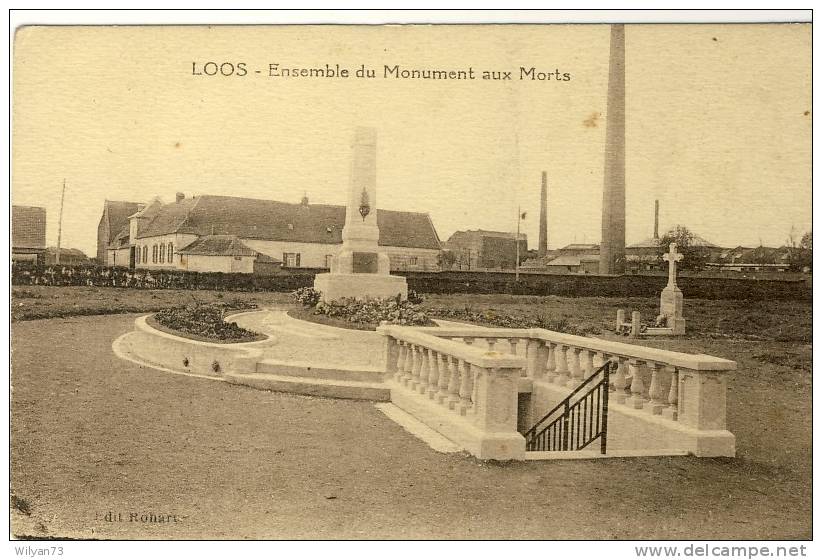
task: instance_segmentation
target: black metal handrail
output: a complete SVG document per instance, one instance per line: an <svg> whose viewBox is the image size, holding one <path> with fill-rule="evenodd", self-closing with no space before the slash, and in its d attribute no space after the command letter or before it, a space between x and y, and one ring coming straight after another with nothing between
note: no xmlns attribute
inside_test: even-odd
<svg viewBox="0 0 822 560"><path fill-rule="evenodd" d="M566 451L583 449L600 437L600 452L605 455L607 444L607 424L610 368L612 363L606 362L584 381L525 433L526 451ZM579 399L572 403L571 399L592 383L601 373L602 377L591 386ZM541 426L559 411L563 412L540 430Z"/></svg>

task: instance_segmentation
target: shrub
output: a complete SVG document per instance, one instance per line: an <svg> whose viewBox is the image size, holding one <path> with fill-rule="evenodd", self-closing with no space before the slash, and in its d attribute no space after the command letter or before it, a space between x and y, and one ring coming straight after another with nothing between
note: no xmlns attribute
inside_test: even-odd
<svg viewBox="0 0 822 560"><path fill-rule="evenodd" d="M416 291L409 288L407 295L407 300L411 303L416 305L424 303L424 297Z"/></svg>
<svg viewBox="0 0 822 560"><path fill-rule="evenodd" d="M322 293L311 287L302 287L292 293L293 296L296 302L307 307L315 307L320 301Z"/></svg>
<svg viewBox="0 0 822 560"><path fill-rule="evenodd" d="M421 326L431 324L430 318L414 304L409 301L402 301L398 298L360 300L345 298L337 301L329 302L318 302L313 313L329 317L342 319L352 323L366 324L375 326L382 322L387 322L392 324Z"/></svg>
<svg viewBox="0 0 822 560"><path fill-rule="evenodd" d="M160 325L173 330L209 339L223 341L230 341L243 340L259 336L258 333L240 327L234 322L225 322L224 316L227 305L192 305L181 308L164 309L155 314L154 318Z"/></svg>

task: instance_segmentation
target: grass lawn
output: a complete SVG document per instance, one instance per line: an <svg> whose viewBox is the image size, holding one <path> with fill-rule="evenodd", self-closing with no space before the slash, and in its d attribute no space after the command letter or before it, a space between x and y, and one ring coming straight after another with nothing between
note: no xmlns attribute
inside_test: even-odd
<svg viewBox="0 0 822 560"><path fill-rule="evenodd" d="M169 307L183 306L195 303L228 303L237 302L255 303L260 307L271 305L293 303L290 294L270 292L224 292L201 290L139 290L126 288L25 286L12 288L12 300L11 311L12 321L91 315L152 312Z"/></svg>
<svg viewBox="0 0 822 560"><path fill-rule="evenodd" d="M811 538L811 304L784 302L686 301L689 336L677 339L642 340L640 344L689 352L702 352L738 361L740 369L729 376L728 424L737 437L736 459L701 459L688 457L539 462L484 463L462 454L438 454L383 416L370 403L294 396L172 375L119 360L110 350L113 339L132 328L134 316L72 317L94 313L154 310L198 297L203 301L240 297L261 305L291 302L287 294L197 292L25 287L26 294L13 293L11 481L15 504L29 512L12 511L12 534L86 538L301 538L770 539ZM618 306L653 315L654 301L587 298L542 298L499 296L428 296L423 307L491 309L507 313L540 313L590 327L606 338ZM175 523L107 522L104 515L109 512L175 514ZM60 317L47 320L21 320L38 316Z"/></svg>

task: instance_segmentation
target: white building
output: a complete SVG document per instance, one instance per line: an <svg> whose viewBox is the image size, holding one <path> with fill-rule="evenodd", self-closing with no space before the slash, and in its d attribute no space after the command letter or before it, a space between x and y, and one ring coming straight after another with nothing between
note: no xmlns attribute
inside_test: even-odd
<svg viewBox="0 0 822 560"><path fill-rule="evenodd" d="M282 268L303 268L326 269L342 243L341 233L345 222L345 206L310 204L306 196L300 204L234 197L206 195L186 198L179 192L174 203L164 204L156 200L129 216L106 246L106 264L110 266L129 266L134 268L234 272L252 272L282 260ZM376 210L380 233L379 244L389 255L392 271L439 271L438 259L441 243L428 214L423 213ZM97 243L106 243L104 234Z"/></svg>

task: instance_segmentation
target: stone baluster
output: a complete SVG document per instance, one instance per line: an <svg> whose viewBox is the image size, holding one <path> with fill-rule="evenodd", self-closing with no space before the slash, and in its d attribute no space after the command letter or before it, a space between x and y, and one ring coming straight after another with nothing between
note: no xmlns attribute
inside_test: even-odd
<svg viewBox="0 0 822 560"><path fill-rule="evenodd" d="M510 349L509 352L514 355L517 355L518 339L516 338L509 338L508 341Z"/></svg>
<svg viewBox="0 0 822 560"><path fill-rule="evenodd" d="M648 362L648 366L651 371L651 379L648 394L650 401L650 411L654 414L661 414L662 410L666 407L666 395L662 387L661 372L663 365L655 362Z"/></svg>
<svg viewBox="0 0 822 560"><path fill-rule="evenodd" d="M583 349L581 355L581 361L580 365L582 372L582 378L586 379L592 375L594 370L593 361L593 356L595 353L594 351L590 350Z"/></svg>
<svg viewBox="0 0 822 560"><path fill-rule="evenodd" d="M489 353L495 351L495 348L497 340L496 338L487 338L486 341Z"/></svg>
<svg viewBox="0 0 822 560"><path fill-rule="evenodd" d="M428 349L428 362L429 366L428 387L428 398L433 399L439 390L439 378L440 374L439 365L439 353L431 349Z"/></svg>
<svg viewBox="0 0 822 560"><path fill-rule="evenodd" d="M421 356L420 349L417 345L413 344L411 345L412 361L412 369L410 373L410 376L406 384L411 390L417 389L416 388L419 378L421 366Z"/></svg>
<svg viewBox="0 0 822 560"><path fill-rule="evenodd" d="M438 390L434 398L438 403L442 403L448 395L448 388L450 381L450 373L448 365L448 356L442 353L438 353L438 362L437 364L439 373L438 386Z"/></svg>
<svg viewBox="0 0 822 560"><path fill-rule="evenodd" d="M449 409L454 410L458 404L460 399L460 389L461 385L459 359L451 356L447 356L448 364L449 377L447 403Z"/></svg>
<svg viewBox="0 0 822 560"><path fill-rule="evenodd" d="M547 341L542 344L547 357L546 364L547 381L554 383L557 377L556 366L557 366L556 357L557 345Z"/></svg>
<svg viewBox="0 0 822 560"><path fill-rule="evenodd" d="M631 373L632 380L630 388L631 394L632 395L630 404L636 409L642 409L647 401L645 394L645 385L642 378L642 372L643 362L640 360L633 359L629 361L629 370Z"/></svg>
<svg viewBox="0 0 822 560"><path fill-rule="evenodd" d="M671 420L677 421L678 417L678 399L679 383L678 379L679 375L677 368L673 368L671 374L671 378L669 391L667 397L668 406L662 412L663 416Z"/></svg>
<svg viewBox="0 0 822 560"><path fill-rule="evenodd" d="M565 385L570 376L568 368L567 352L570 350L562 344L557 344L554 349L555 359L555 372L554 381L558 384Z"/></svg>
<svg viewBox="0 0 822 560"><path fill-rule="evenodd" d="M402 385L408 386L412 377L413 372L414 368L414 356L412 344L406 343L406 356L404 362L404 372L401 381Z"/></svg>
<svg viewBox="0 0 822 560"><path fill-rule="evenodd" d="M395 380L400 383L406 374L405 363L407 356L408 351L407 344L403 341L399 341L399 350L397 364L397 370L395 374Z"/></svg>
<svg viewBox="0 0 822 560"><path fill-rule="evenodd" d="M608 361L608 356L603 353L599 352L592 352L592 373L600 368L604 363Z"/></svg>
<svg viewBox="0 0 822 560"><path fill-rule="evenodd" d="M427 391L429 381L430 367L430 363L428 349L420 346L420 361L421 365L417 382L417 384L414 389L420 394L425 394Z"/></svg>
<svg viewBox="0 0 822 560"><path fill-rule="evenodd" d="M623 405L626 401L626 390L628 387L626 372L626 358L617 355L616 359L617 361L616 368L612 377L612 383L617 402Z"/></svg>
<svg viewBox="0 0 822 560"><path fill-rule="evenodd" d="M460 391L459 389L460 401L458 407L458 412L462 415L466 415L472 406L471 399L473 388L473 383L471 365L460 358L459 362L460 374Z"/></svg>
<svg viewBox="0 0 822 560"><path fill-rule="evenodd" d="M566 387L576 387L582 382L582 371L580 365L580 357L581 349L576 347L570 347L566 352L566 358L568 362L569 375L566 381Z"/></svg>
<svg viewBox="0 0 822 560"><path fill-rule="evenodd" d="M544 368L544 363L541 363L539 359L539 351L540 341L536 339L528 339L526 342L526 367L525 374L527 378L536 379L542 376L541 368Z"/></svg>

